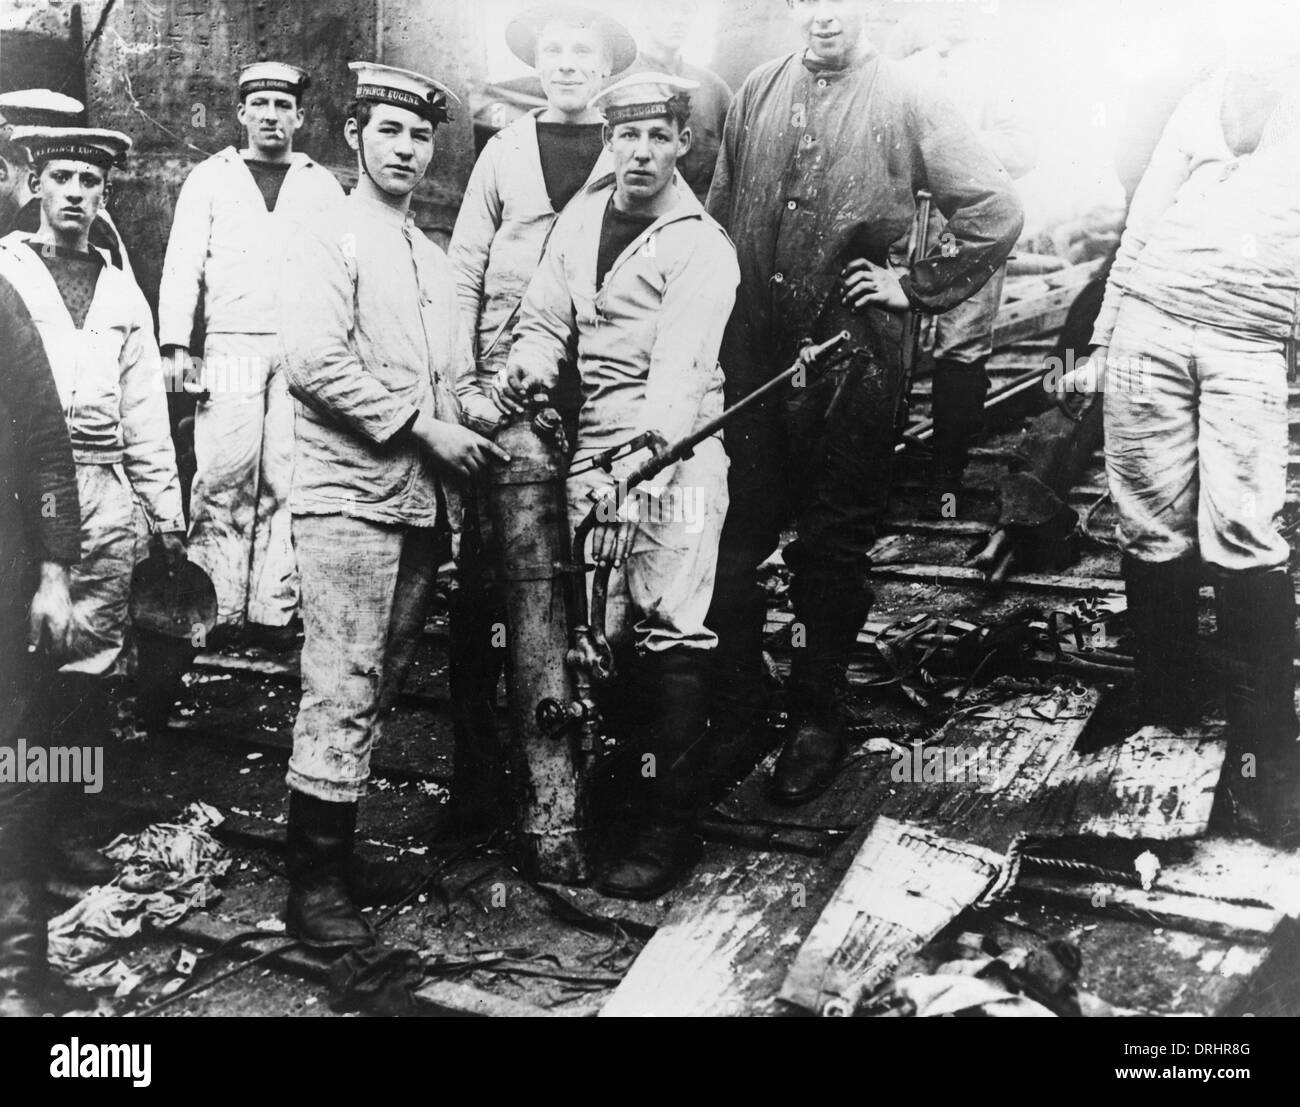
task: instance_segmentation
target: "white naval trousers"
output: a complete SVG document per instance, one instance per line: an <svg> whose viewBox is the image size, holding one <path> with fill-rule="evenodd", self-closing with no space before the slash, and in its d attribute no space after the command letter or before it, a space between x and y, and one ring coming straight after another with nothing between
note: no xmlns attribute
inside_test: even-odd
<svg viewBox="0 0 1300 1107"><path fill-rule="evenodd" d="M195 415L196 470L190 503L189 557L212 578L218 599L218 626L242 627L246 621L274 626L287 625L298 606L298 580L287 501L291 483L293 450L293 406L280 365L277 335L220 333L207 335L202 379L210 395L199 403Z"/></svg>
<svg viewBox="0 0 1300 1107"><path fill-rule="evenodd" d="M1122 301L1109 352L1105 377L1105 446L1108 480L1119 518L1118 535L1124 551L1142 561L1162 563L1198 553L1209 565L1232 572L1272 569L1287 564L1290 551L1276 524L1284 503L1288 448L1287 385L1284 345L1279 341L1180 318L1128 295Z"/></svg>
<svg viewBox="0 0 1300 1107"><path fill-rule="evenodd" d="M608 596L606 633L611 645L630 640L640 652L674 648L713 649L717 636L705 626L714 588L719 543L728 505L727 476L728 462L721 441L714 436L697 446L694 455L674 465L656 508L643 508L625 565L611 574ZM566 484L570 529L578 525L593 505L587 493L610 484L611 476L598 470L571 477ZM593 452L579 449L572 462L575 467Z"/></svg>

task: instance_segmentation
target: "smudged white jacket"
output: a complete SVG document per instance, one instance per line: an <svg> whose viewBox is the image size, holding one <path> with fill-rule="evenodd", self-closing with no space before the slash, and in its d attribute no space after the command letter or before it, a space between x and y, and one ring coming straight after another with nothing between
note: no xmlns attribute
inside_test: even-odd
<svg viewBox="0 0 1300 1107"><path fill-rule="evenodd" d="M340 203L344 193L332 174L303 153L294 153L273 212L268 212L260 189L238 150L229 146L198 165L186 179L179 196L167 248L159 296L159 341L161 346L188 346L201 295L207 333L271 334L277 331L275 282L286 246L286 235L295 222Z"/></svg>
<svg viewBox="0 0 1300 1107"><path fill-rule="evenodd" d="M132 488L149 515L154 531L184 530L180 490L158 347L154 340L152 315L141 291L130 276L110 265L107 254L83 328L77 328L47 267L28 243L35 234L15 231L0 241L0 271L18 290L41 335L67 421L75 460L80 464L123 465Z"/></svg>

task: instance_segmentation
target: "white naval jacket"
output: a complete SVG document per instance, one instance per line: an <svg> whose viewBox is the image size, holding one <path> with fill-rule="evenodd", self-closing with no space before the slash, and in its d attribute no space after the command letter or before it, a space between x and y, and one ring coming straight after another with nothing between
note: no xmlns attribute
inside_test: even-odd
<svg viewBox="0 0 1300 1107"><path fill-rule="evenodd" d="M273 334L277 329L275 285L288 231L295 222L332 207L343 199L343 190L330 172L301 153L294 153L273 212L268 212L260 189L238 150L229 146L198 165L186 179L178 199L165 258L159 298L159 341L162 346L188 346L201 292L207 333Z"/></svg>
<svg viewBox="0 0 1300 1107"><path fill-rule="evenodd" d="M547 234L558 215L551 205L542 169L537 132L537 120L542 108L521 117L490 139L472 170L447 253L456 270L458 300L474 341L476 373L456 386L468 422L481 431L499 422L500 412L486 394L500 368L507 362L514 326L503 326L525 294L538 267ZM587 183L608 175L613 165L607 149L597 159Z"/></svg>
<svg viewBox="0 0 1300 1107"><path fill-rule="evenodd" d="M15 231L0 240L0 271L18 290L41 335L67 421L75 459L80 464L123 464L132 489L147 511L154 531L184 530L180 489L159 352L153 336L153 318L142 293L131 277L111 265L106 255L84 326L78 330L46 265L27 243L35 234Z"/></svg>
<svg viewBox="0 0 1300 1107"><path fill-rule="evenodd" d="M596 267L602 224L614 187L612 174L581 189L560 216L542 264L526 295L508 364L522 366L552 387L571 334L576 330L579 370L584 401L579 417L578 451L595 450L622 443L643 432L654 431L672 443L723 410L723 376L717 360L723 333L733 306L740 275L732 243L679 176L674 178L675 206L639 234L613 263L599 291L596 287ZM639 458L634 455L614 465L614 479L625 476Z"/></svg>
<svg viewBox="0 0 1300 1107"><path fill-rule="evenodd" d="M296 228L278 280L281 355L287 382L295 399L294 462L290 507L295 514L342 514L386 525L435 526L444 515L452 531L460 528L460 502L455 487L440 474L427 452L406 432L419 414L458 424L462 417L453 386L472 366L468 333L457 307L454 275L444 253L415 226L414 219L355 191L328 213Z"/></svg>

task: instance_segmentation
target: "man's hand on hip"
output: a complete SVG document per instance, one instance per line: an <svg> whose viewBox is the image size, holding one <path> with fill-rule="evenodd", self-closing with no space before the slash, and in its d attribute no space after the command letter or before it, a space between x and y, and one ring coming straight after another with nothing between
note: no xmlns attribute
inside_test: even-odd
<svg viewBox="0 0 1300 1107"><path fill-rule="evenodd" d="M868 307L875 307L894 312L905 312L911 307L897 275L891 268L878 266L863 257L850 260L843 271L843 302L854 311L860 311Z"/></svg>

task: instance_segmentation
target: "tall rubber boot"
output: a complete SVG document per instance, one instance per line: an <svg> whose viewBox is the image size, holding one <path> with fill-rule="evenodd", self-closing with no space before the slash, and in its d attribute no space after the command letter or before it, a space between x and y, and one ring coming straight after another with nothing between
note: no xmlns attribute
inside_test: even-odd
<svg viewBox="0 0 1300 1107"><path fill-rule="evenodd" d="M1194 557L1165 562L1146 562L1124 554L1121 569L1126 591L1127 619L1133 638L1135 666L1135 699L1139 725L1187 726L1199 721L1201 704L1196 679L1197 608L1200 577L1199 563Z"/></svg>
<svg viewBox="0 0 1300 1107"><path fill-rule="evenodd" d="M763 659L763 637L769 596L757 581L755 568L744 554L730 553L725 547L720 552L713 600L706 622L719 639L716 648L709 654L708 711L710 723L707 770L711 779L722 779L761 757L772 744L773 736L767 724L766 706L768 695Z"/></svg>
<svg viewBox="0 0 1300 1107"><path fill-rule="evenodd" d="M36 1017L42 1014L41 1002L47 977L47 915L44 886L46 877L43 844L48 811L47 790L51 785L5 784L0 785L0 1017Z"/></svg>
<svg viewBox="0 0 1300 1107"><path fill-rule="evenodd" d="M358 948L371 945L375 939L369 924L357 908L348 887L348 875L353 866L353 852L358 804L328 802L291 790L286 842L286 867L289 885L285 916L287 932L313 948Z"/></svg>
<svg viewBox="0 0 1300 1107"><path fill-rule="evenodd" d="M679 882L698 861L701 850L697 811L702 797L701 748L707 725L706 685L708 657L702 650L674 648L647 652L638 657L634 674L633 711L627 743L638 771L646 765L645 754L653 755L654 775L641 777L648 789L642 819L623 855L605 869L597 885L604 894L622 898L653 899L667 892Z"/></svg>
<svg viewBox="0 0 1300 1107"><path fill-rule="evenodd" d="M122 688L123 681L87 674L60 673L54 676L52 746L116 746L116 707L114 693ZM91 846L78 844L75 838L76 828L88 829L91 840L105 840L111 828L106 822L98 822L92 817L99 798L88 794L81 787L60 787L56 791L51 812L50 866L61 876L80 885L102 885L116 877L116 866Z"/></svg>
<svg viewBox="0 0 1300 1107"><path fill-rule="evenodd" d="M932 384L932 417L933 421L934 481L940 491L958 491L961 486L970 451L984 432L985 422L983 406L990 387L985 358L972 363L941 360L935 362Z"/></svg>
<svg viewBox="0 0 1300 1107"><path fill-rule="evenodd" d="M1288 571L1280 570L1261 573L1222 573L1216 583L1216 616L1218 633L1227 658L1226 707L1230 743L1229 778L1233 793L1244 798L1265 838L1293 845L1300 827L1300 748L1296 740L1300 727L1294 705L1295 610L1293 585ZM1254 775L1249 773L1247 755L1252 755Z"/></svg>
<svg viewBox="0 0 1300 1107"><path fill-rule="evenodd" d="M845 567L839 571L822 566L809 569L796 569L792 577L790 591L797 628L802 629L804 645L793 649L790 684L790 724L793 730L774 766L767 793L772 801L787 805L804 804L824 792L831 784L847 751L843 708L848 659L874 599L865 579L865 569Z"/></svg>

